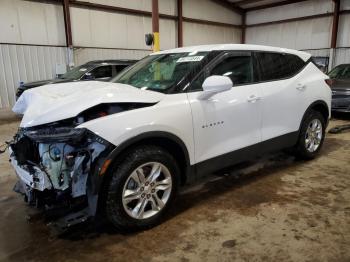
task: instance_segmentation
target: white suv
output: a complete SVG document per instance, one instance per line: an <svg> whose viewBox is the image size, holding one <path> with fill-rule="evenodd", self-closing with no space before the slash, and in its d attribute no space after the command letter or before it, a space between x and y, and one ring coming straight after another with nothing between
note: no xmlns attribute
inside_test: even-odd
<svg viewBox="0 0 350 262"><path fill-rule="evenodd" d="M327 82L328 78L310 61L310 54L293 50L262 46L229 44L180 48L152 54L125 70L109 83L97 82L86 82L49 85L24 92L12 110L24 114L20 128L10 145L10 157L19 179L14 190L25 195L27 201L52 212L58 208L60 212L55 224L65 227L79 223L98 214L103 214L119 229L138 229L158 224L171 204L180 186L203 175L271 151L290 148L301 158L312 159L321 149L327 124L330 117L331 91Z"/></svg>

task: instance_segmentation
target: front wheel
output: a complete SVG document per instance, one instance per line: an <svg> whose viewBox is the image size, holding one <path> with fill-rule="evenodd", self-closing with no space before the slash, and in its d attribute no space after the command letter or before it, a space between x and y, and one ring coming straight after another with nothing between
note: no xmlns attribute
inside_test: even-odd
<svg viewBox="0 0 350 262"><path fill-rule="evenodd" d="M317 111L310 111L303 121L300 132L298 142L296 146L296 153L299 158L306 159L313 159L318 153L322 147L324 141L326 124L325 126L325 120L321 113Z"/></svg>
<svg viewBox="0 0 350 262"><path fill-rule="evenodd" d="M153 146L141 146L130 151L127 157L116 167L112 171L112 177L108 187L106 207L107 216L114 226L123 230L136 230L153 226L161 222L167 210L171 205L177 193L179 182L179 169L175 160L171 154L159 147Z"/></svg>

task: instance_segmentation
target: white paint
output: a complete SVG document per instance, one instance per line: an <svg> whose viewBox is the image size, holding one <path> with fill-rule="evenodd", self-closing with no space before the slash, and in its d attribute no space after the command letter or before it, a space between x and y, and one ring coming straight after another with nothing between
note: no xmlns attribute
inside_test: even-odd
<svg viewBox="0 0 350 262"><path fill-rule="evenodd" d="M96 82L72 83L49 85L25 91L13 110L25 113L20 127L30 127L73 117L90 107L103 103L134 102L144 102L157 103L151 106L98 118L82 124L78 128L83 127L88 129L117 146L135 136L152 131L163 131L173 134L183 141L188 150L191 164L197 163L268 139L298 130L303 114L309 105L318 100L325 101L330 109L331 99L331 91L325 82L326 76L310 63L296 76L289 79L235 87L227 91L218 93L206 100L199 99L203 91L168 95L146 90L142 90L126 85L120 84ZM202 46L203 50L228 49L235 50L251 50L253 46L235 45L221 45L216 47ZM291 50L261 46L260 49L255 45L255 50L272 50L278 52L298 54L306 60L305 53ZM177 49L178 52L185 50L191 52L199 47ZM253 101L248 99L253 96L260 98Z"/></svg>
<svg viewBox="0 0 350 262"><path fill-rule="evenodd" d="M95 105L106 103L126 102L153 103L160 101L164 95L158 92L143 90L126 85L114 83L93 81L83 81L79 82L66 83L42 86L25 91L20 97L13 108L13 111L18 114L24 114L20 127L29 127L57 121L76 116L81 112ZM68 110L61 110L64 108Z"/></svg>
<svg viewBox="0 0 350 262"><path fill-rule="evenodd" d="M151 55L163 54L172 53L178 53L187 52L191 53L207 51L222 50L229 50L250 51L256 50L274 52L288 53L293 54L298 56L305 61L306 61L310 58L310 54L306 53L306 52L288 49L284 48L268 46L257 45L239 44L218 44L214 45L206 45L192 46L173 49L161 51L160 52L152 53Z"/></svg>

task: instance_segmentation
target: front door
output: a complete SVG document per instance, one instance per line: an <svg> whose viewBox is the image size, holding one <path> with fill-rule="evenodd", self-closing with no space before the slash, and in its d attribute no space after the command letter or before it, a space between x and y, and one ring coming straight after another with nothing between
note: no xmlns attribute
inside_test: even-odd
<svg viewBox="0 0 350 262"><path fill-rule="evenodd" d="M250 52L227 52L218 59L208 66L200 76L192 82L191 90L188 94L188 98L191 106L193 119L195 150L195 159L197 164L207 160L219 160L219 156L226 156L226 161L222 162L223 167L228 165L227 160L228 153L259 143L261 139L260 129L261 125L260 104L260 91L257 85L253 84L254 80L253 63ZM216 94L208 99L204 100L198 99L202 92L201 87L204 79L211 75L223 75L231 78L233 85L232 89L221 93ZM209 164L208 168L213 170L217 168Z"/></svg>

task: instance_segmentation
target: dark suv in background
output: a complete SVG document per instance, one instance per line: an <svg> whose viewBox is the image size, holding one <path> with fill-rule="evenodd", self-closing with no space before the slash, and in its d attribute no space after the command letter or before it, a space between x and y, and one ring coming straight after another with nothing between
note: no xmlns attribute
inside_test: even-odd
<svg viewBox="0 0 350 262"><path fill-rule="evenodd" d="M30 82L21 85L17 90L16 95L17 100L25 90L44 85L49 84L70 82L77 81L87 80L108 81L115 76L125 68L135 63L137 60L95 60L76 67L57 78L49 80L45 80Z"/></svg>
<svg viewBox="0 0 350 262"><path fill-rule="evenodd" d="M331 80L332 96L332 111L341 112L350 112L350 64L341 64L332 69L328 74Z"/></svg>

